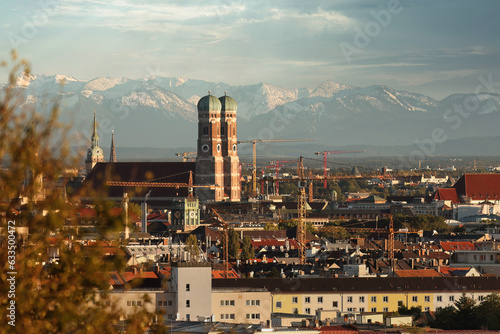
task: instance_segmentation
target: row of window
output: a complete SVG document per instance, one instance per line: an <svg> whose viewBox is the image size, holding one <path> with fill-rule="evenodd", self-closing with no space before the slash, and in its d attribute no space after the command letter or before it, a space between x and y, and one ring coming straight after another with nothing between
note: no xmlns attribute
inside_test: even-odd
<svg viewBox="0 0 500 334"><path fill-rule="evenodd" d="M221 320L225 320L227 319L234 320L235 318L235 314L233 313L231 314L221 314Z"/></svg>
<svg viewBox="0 0 500 334"><path fill-rule="evenodd" d="M346 296L346 303L353 303L353 296ZM389 296L383 296L381 300L385 303L389 303ZM431 302L431 296L427 295L428 296L424 296L424 302ZM377 296L372 296L370 300L373 304L377 302ZM359 302L364 304L365 300L365 296L359 296ZM412 296L412 302L418 303L418 296ZM311 303L311 297L305 297L304 300L305 303ZM298 303L298 297L292 297L292 303ZM323 297L317 297L317 303L323 303ZM282 308L282 303L280 302L276 302L276 308ZM437 302L442 302L442 296L437 296L436 298ZM456 297L453 296L449 296L449 301L454 302ZM484 297L482 296L478 296L478 301L483 301ZM333 303L333 307L338 307L338 302L334 301ZM247 305L249 305L248 302L249 302L247 299ZM402 303L401 301L397 303Z"/></svg>
<svg viewBox="0 0 500 334"><path fill-rule="evenodd" d="M246 319L260 319L260 313L252 313L250 314L246 314Z"/></svg>
<svg viewBox="0 0 500 334"><path fill-rule="evenodd" d="M132 301L127 301L127 306L140 306L138 307L142 306L142 301L138 300L140 301L135 301L136 300Z"/></svg>
<svg viewBox="0 0 500 334"><path fill-rule="evenodd" d="M171 300L161 301L163 300L158 300L158 306L160 307L164 306L162 307L169 307L173 306L173 301Z"/></svg>

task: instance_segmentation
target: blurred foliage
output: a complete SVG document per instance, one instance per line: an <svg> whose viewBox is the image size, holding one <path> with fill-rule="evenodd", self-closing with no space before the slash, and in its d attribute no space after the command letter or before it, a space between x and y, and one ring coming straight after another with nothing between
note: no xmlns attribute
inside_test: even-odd
<svg viewBox="0 0 500 334"><path fill-rule="evenodd" d="M93 248L74 241L79 235L79 230L69 224L74 216L74 211L78 204L78 197L69 202L66 196L64 182L67 170L78 165L79 157L72 156L67 135L69 128L58 121L59 111L56 100L53 107L43 113L34 110L24 103L23 89L17 86L17 77L29 75L30 67L27 61L19 60L16 52L12 52L10 62L2 62L2 67L9 72L9 78L0 95L0 160L2 164L0 171L0 208L2 227L0 254L0 308L5 310L13 299L9 297L8 272L16 271L15 294L15 327L8 325L9 318L5 316L0 317L0 327L4 333L9 330L19 333L116 333L115 326L124 315L117 305L110 300L108 272L123 270L125 263L119 256L108 260L100 239ZM123 216L111 216L110 211L114 204L101 201L94 206L100 218L97 229L102 237L124 228ZM15 271L8 266L7 224L9 220L15 221L17 232L26 227L30 233L25 239L17 234ZM152 315L142 309L128 316L126 326L132 332L144 332L152 320ZM48 251L58 253L58 261L51 261ZM118 240L105 241L118 244Z"/></svg>

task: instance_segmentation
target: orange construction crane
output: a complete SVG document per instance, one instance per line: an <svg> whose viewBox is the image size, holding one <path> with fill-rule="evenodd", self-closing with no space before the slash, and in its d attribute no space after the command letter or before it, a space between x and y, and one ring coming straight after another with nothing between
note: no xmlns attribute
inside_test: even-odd
<svg viewBox="0 0 500 334"><path fill-rule="evenodd" d="M185 152L181 153L175 153L176 156L182 156L183 162L187 162L189 159L193 159L195 158L191 156L197 156L197 152Z"/></svg>
<svg viewBox="0 0 500 334"><path fill-rule="evenodd" d="M366 151L324 151L320 152L316 152L313 154L318 155L323 155L324 159L323 165L324 171L324 189L328 188L327 187L327 179L328 175L327 170L327 156L330 154L335 154L354 153L363 153Z"/></svg>
<svg viewBox="0 0 500 334"><path fill-rule="evenodd" d="M224 267L224 274L225 278L228 278L229 267L228 258L229 260L228 243L228 225L224 220L217 212L216 210L212 208L213 213L217 216L223 228L223 235L224 251L223 255Z"/></svg>
<svg viewBox="0 0 500 334"><path fill-rule="evenodd" d="M251 143L253 147L253 164L252 183L252 187L253 195L255 196L257 192L256 193L257 188L256 183L256 145L257 143L272 142L296 142L311 141L315 141L315 139L254 139L252 140L240 141L236 142L239 144L244 143Z"/></svg>
<svg viewBox="0 0 500 334"><path fill-rule="evenodd" d="M153 182L138 182L116 181L106 181L105 185L110 186L135 187L165 187L178 188L176 189L183 188L188 188L188 199L193 199L193 188L209 188L214 189L218 185L193 185L193 180L192 171L189 171L189 179L188 183L175 183Z"/></svg>

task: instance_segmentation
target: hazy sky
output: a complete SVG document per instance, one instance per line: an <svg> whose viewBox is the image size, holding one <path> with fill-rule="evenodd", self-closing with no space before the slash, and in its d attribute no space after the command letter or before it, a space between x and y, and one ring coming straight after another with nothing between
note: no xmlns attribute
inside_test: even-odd
<svg viewBox="0 0 500 334"><path fill-rule="evenodd" d="M500 1L472 1L402 0L398 1L357 0L321 1L288 0L276 1L228 1L88 0L41 0L37 1L1 1L0 6L0 25L2 29L0 40L1 59L7 59L9 49L16 48L21 55L32 62L34 73L69 75L84 80L100 76L140 78L154 75L183 77L235 84L248 84L262 82L289 87L315 87L326 80L356 85L384 84L397 88L415 86L441 80L473 92L477 76L496 72L499 62Z"/></svg>

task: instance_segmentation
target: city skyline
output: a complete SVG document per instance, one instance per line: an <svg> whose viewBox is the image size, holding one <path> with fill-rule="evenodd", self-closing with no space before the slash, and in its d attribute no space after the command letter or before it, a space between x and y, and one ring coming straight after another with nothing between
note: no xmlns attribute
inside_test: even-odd
<svg viewBox="0 0 500 334"><path fill-rule="evenodd" d="M436 4L430 1L390 1L374 3L370 1L302 2L266 2L218 1L208 4L195 1L168 3L121 1L109 4L101 1L51 0L30 4L0 4L3 35L0 44L4 50L17 49L20 55L31 62L33 74L64 74L82 80L108 76L113 77L143 78L153 76L175 76L229 83L235 85L263 82L286 87L315 87L327 80L361 86L378 84L430 94L439 98L451 92L474 92L479 76L492 75L496 81L495 65L499 59L499 46L494 36L499 24L493 16L499 6L496 2L456 1Z"/></svg>

